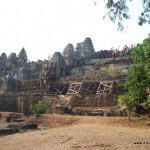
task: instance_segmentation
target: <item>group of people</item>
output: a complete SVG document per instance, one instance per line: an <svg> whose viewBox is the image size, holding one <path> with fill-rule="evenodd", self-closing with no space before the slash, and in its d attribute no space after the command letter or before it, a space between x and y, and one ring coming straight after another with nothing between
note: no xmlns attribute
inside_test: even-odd
<svg viewBox="0 0 150 150"><path fill-rule="evenodd" d="M91 57L94 58L104 58L117 57L127 55L131 55L131 52L134 47L135 47L135 43L134 46L132 43L131 46L129 46L125 45L122 49L123 50L119 50L119 48L117 49L118 48L114 49L116 48L111 48L111 50L101 50L94 53Z"/></svg>
<svg viewBox="0 0 150 150"><path fill-rule="evenodd" d="M135 46L135 44L133 45L132 43L130 47L129 48L126 44L121 51L118 49L111 48L113 49L111 49L112 53L112 56L119 56L130 55L132 50Z"/></svg>

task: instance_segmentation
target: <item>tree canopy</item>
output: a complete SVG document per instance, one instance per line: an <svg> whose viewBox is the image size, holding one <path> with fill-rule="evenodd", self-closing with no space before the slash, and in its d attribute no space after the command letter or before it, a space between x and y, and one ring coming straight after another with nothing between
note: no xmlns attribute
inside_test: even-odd
<svg viewBox="0 0 150 150"><path fill-rule="evenodd" d="M142 44L137 44L137 45L132 51L132 56L134 64L133 65L131 68L130 73L130 75L128 79L124 85L125 87L128 91L125 95L119 97L119 100L120 104L125 104L129 110L132 110L132 108L137 106L141 106L147 109L149 109L150 107L150 96L147 91L148 88L150 88L150 37L146 39L145 39Z"/></svg>
<svg viewBox="0 0 150 150"><path fill-rule="evenodd" d="M130 19L131 13L130 15L129 4L131 2L135 0L104 0L106 9L107 9L107 13L104 16L104 18L108 17L112 22L117 23L118 29L119 31L123 31L124 29L124 20L126 20ZM140 26L147 23L150 24L150 0L139 0L143 3L142 4L143 9L139 17L138 23ZM95 3L96 5L96 2Z"/></svg>

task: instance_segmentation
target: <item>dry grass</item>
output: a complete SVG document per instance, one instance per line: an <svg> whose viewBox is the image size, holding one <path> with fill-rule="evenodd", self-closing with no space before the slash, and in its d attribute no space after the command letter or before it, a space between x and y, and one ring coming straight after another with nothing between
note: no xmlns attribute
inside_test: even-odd
<svg viewBox="0 0 150 150"><path fill-rule="evenodd" d="M95 124L93 123L98 124L96 123L103 125L120 126L134 128L141 128L150 129L150 125L148 123L150 120L150 118L144 116L142 117L132 117L130 122L128 118L129 117L109 117L91 116L78 116L60 115L54 114L50 115L46 114L38 117L32 117L28 120L26 121L29 122L38 123L42 128L42 126L53 127L60 127L77 124L85 124L90 123Z"/></svg>
<svg viewBox="0 0 150 150"><path fill-rule="evenodd" d="M63 150L61 149L70 150L135 150L139 149L144 150L150 150L150 144L145 144L141 145L137 144L134 144L134 142L150 142L150 127L145 125L145 122L149 120L148 118L139 118L133 117L130 123L127 117L116 117L82 116L77 116L57 115L42 115L38 117L31 117L27 122L37 122L42 127L46 127L45 130L39 130L30 132L20 133L15 134L2 137L0 137L0 149L5 150L30 150L28 149L37 150Z"/></svg>

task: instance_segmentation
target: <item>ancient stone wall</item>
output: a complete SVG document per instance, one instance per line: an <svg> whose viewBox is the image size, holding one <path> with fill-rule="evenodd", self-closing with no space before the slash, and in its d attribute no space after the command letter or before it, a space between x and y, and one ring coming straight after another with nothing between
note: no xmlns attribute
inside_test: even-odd
<svg viewBox="0 0 150 150"><path fill-rule="evenodd" d="M114 94L100 94L98 95L83 95L67 96L70 98L68 98L70 102L70 106L73 107L109 107L117 105L118 101L118 95Z"/></svg>
<svg viewBox="0 0 150 150"><path fill-rule="evenodd" d="M24 113L25 115L29 115L30 113L30 104L33 104L39 101L40 99L41 101L41 99L40 95L35 94L25 95L9 94L5 95L7 94L3 94L1 95L0 96L0 111L4 111L17 112Z"/></svg>
<svg viewBox="0 0 150 150"><path fill-rule="evenodd" d="M75 67L71 69L70 68L70 73L71 75L86 76L93 75L97 76L95 75L100 75L104 77L113 77L111 76L115 77L113 76L117 77L117 75L124 75L128 76L129 72L129 69L130 65L122 64L106 64L102 65L104 64L100 65L101 64L97 65L87 65L79 67Z"/></svg>
<svg viewBox="0 0 150 150"><path fill-rule="evenodd" d="M16 112L25 113L23 114L28 115L31 113L30 110L30 104L34 104L41 100L45 103L47 104L47 113L59 113L60 110L64 107L73 107L71 108L78 107L109 107L117 105L118 99L118 95L114 94L110 94L88 95L73 95L75 96L69 95L58 95L60 96L54 95L44 95L42 98L41 96L36 94L24 95L18 95L6 94L8 95L2 94L4 95L0 95L0 111L5 111Z"/></svg>

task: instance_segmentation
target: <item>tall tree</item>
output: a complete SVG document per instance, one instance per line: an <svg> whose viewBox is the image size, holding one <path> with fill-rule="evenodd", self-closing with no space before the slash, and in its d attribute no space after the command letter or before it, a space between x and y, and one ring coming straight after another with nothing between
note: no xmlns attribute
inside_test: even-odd
<svg viewBox="0 0 150 150"><path fill-rule="evenodd" d="M148 94L147 90L150 86L150 37L146 39L145 39L142 44L138 44L134 49L133 47L132 55L134 64L131 68L130 72L130 76L129 78L124 85L125 87L128 91L125 95L119 97L119 100L120 104L125 104L130 111L131 111L133 107L144 107L148 109L150 108L150 97Z"/></svg>
<svg viewBox="0 0 150 150"><path fill-rule="evenodd" d="M118 30L123 31L124 29L124 20L130 19L129 4L129 2L131 2L134 0L104 0L105 2L105 6L107 10L107 12L104 16L104 18L108 16L111 21L115 23L117 23L118 27ZM139 17L139 19L138 23L140 26L146 23L150 24L150 0L139 0L143 3L142 4L143 9ZM94 1L95 3L96 5L96 1Z"/></svg>

